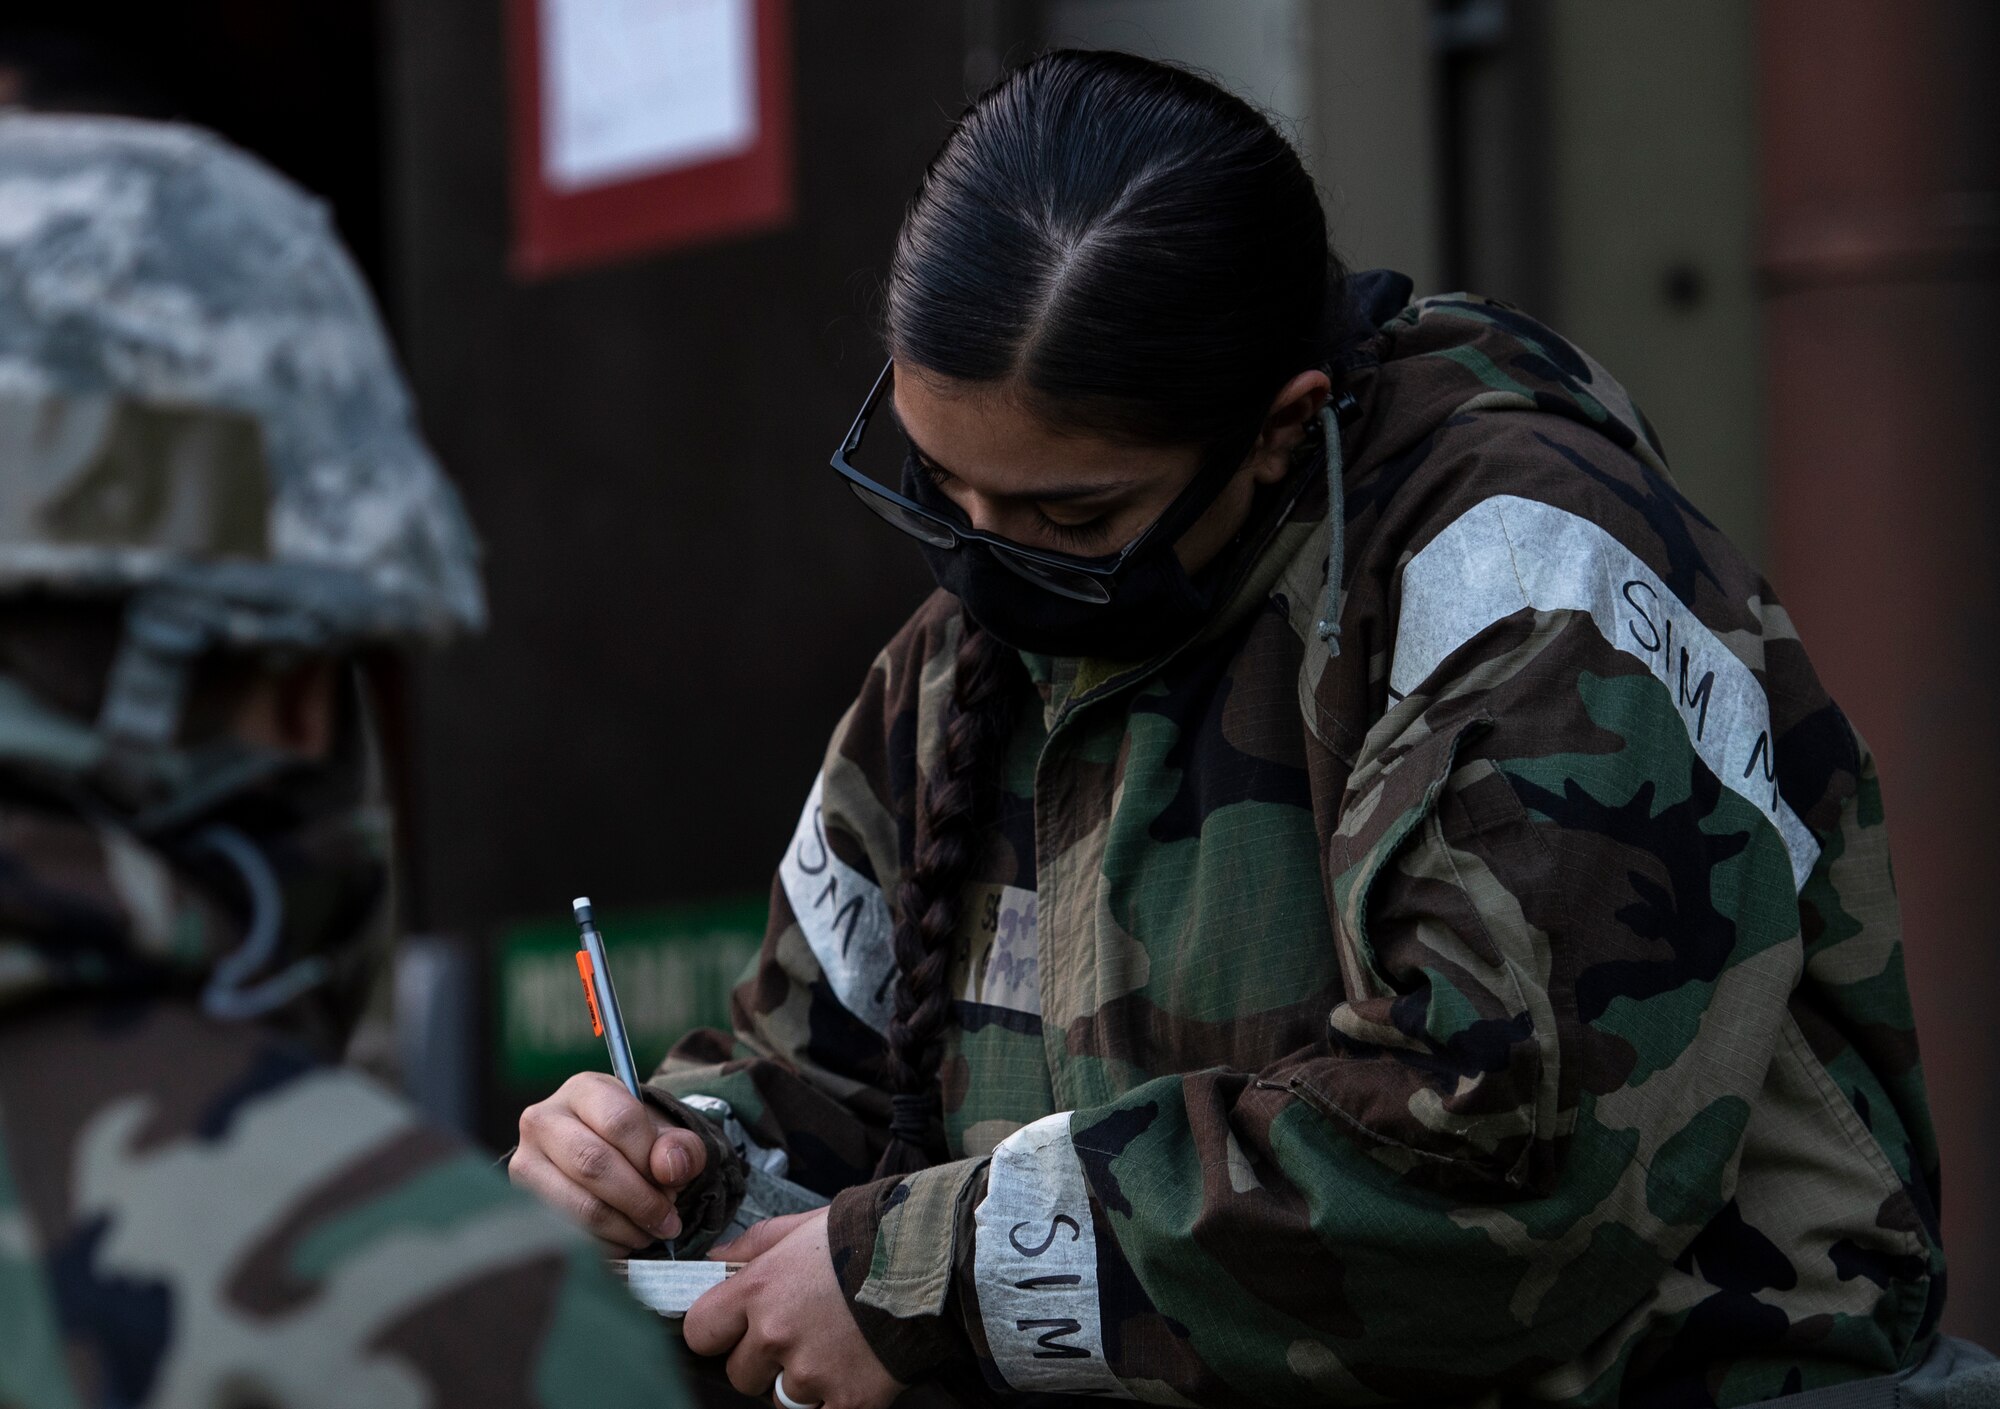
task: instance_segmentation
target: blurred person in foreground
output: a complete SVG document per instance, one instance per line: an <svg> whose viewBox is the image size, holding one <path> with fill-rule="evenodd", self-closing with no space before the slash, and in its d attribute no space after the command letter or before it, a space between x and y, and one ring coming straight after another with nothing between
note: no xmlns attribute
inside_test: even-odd
<svg viewBox="0 0 2000 1409"><path fill-rule="evenodd" d="M1054 53L1005 78L961 116L907 211L886 287L887 368L834 460L867 507L917 539L941 587L886 648L836 732L774 886L771 929L726 1033L694 1033L672 1051L639 1104L606 1078L580 1077L524 1115L513 1175L627 1244L679 1213L705 1231L710 1185L750 1161L832 1197L830 1209L761 1223L728 1249L749 1266L692 1307L685 1336L744 1392L837 1409L877 1409L921 1381L973 1399L1087 1393L1183 1404L1738 1405L1802 1392L1847 1406L2000 1400L1987 1357L1936 1332L1945 1289L1935 1146L1917 1055L1877 772L1766 583L1674 484L1653 431L1606 369L1516 309L1466 293L1411 300L1408 279L1341 269L1312 179L1266 118L1196 75L1115 53ZM665 1178L676 1126L705 1132L701 1175ZM868 447L886 442L900 474L868 474Z"/></svg>
<svg viewBox="0 0 2000 1409"><path fill-rule="evenodd" d="M479 627L484 613L473 542L457 501L415 432L403 384L363 286L320 205L242 153L195 129L125 120L0 115L0 1405L676 1405L680 1392L658 1322L626 1298L585 1240L392 1095L333 1062L389 946L390 826L360 655Z"/></svg>

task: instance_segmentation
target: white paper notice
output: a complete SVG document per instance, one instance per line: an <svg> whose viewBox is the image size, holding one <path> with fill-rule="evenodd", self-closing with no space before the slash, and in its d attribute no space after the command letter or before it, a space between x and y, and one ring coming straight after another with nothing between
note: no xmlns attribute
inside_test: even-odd
<svg viewBox="0 0 2000 1409"><path fill-rule="evenodd" d="M758 135L753 0L540 0L544 179L556 190L575 190L717 159L753 147Z"/></svg>

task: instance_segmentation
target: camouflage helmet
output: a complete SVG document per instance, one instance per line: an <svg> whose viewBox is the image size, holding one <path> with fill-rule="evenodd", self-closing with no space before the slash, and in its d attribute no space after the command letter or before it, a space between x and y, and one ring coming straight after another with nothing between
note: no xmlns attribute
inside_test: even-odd
<svg viewBox="0 0 2000 1409"><path fill-rule="evenodd" d="M127 631L99 727L137 742L159 742L173 730L187 660L213 647L330 651L373 642L440 637L484 624L475 542L458 501L414 427L409 397L362 279L336 237L324 206L254 159L199 128L122 119L0 113L0 596L39 592L128 598Z"/></svg>
<svg viewBox="0 0 2000 1409"><path fill-rule="evenodd" d="M36 592L128 598L153 653L191 654L214 647L334 650L371 642L440 637L484 623L476 545L458 500L414 427L410 399L362 278L336 237L324 206L253 158L199 128L126 119L0 113L0 596Z"/></svg>

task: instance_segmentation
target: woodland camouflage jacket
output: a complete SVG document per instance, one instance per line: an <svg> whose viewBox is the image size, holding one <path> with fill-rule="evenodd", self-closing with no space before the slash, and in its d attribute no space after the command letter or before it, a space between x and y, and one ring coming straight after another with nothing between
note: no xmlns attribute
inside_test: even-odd
<svg viewBox="0 0 2000 1409"><path fill-rule="evenodd" d="M211 1022L190 999L170 997L167 970L243 942L230 910L189 885L125 833L18 801L13 773L0 767L0 1405L10 1409L358 1406L387 1409L451 1405L673 1409L684 1402L662 1329L612 1280L593 1245L462 1144L363 1076L318 1061L312 1048L265 1024ZM34 745L27 720L0 689L0 755Z"/></svg>
<svg viewBox="0 0 2000 1409"><path fill-rule="evenodd" d="M1109 1394L1200 1405L1335 1403L1731 1405L1893 1369L1922 1349L1943 1301L1934 1143L1917 1059L1876 772L1765 582L1673 485L1652 432L1602 367L1504 305L1453 295L1386 312L1347 383L1359 406L1346 431L1346 596L1338 657L1312 631L1328 560L1324 489L1303 488L1204 637L1140 666L1029 659L998 818L959 946L936 1167L905 1179L867 1183L889 1119L879 1077L892 980L889 904L907 857L960 628L952 599L932 598L885 649L837 731L776 881L769 937L735 1001L736 1033L690 1036L654 1078L666 1090L719 1097L801 1182L833 1193L833 1253L864 1331L899 1378L976 1362L995 1391Z"/></svg>

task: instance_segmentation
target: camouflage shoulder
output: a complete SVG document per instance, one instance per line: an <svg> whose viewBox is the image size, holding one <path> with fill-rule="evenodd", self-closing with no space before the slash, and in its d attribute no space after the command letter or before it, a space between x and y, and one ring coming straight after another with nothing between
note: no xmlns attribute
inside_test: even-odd
<svg viewBox="0 0 2000 1409"><path fill-rule="evenodd" d="M1630 393L1599 362L1560 333L1501 300L1460 291L1432 296L1409 304L1385 328L1389 345L1386 361L1405 363L1400 372L1414 375L1410 408L1424 421L1480 409L1532 410L1566 418L1599 434L1656 470L1665 471L1666 457L1656 433Z"/></svg>
<svg viewBox="0 0 2000 1409"><path fill-rule="evenodd" d="M1759 581L1723 534L1688 501L1666 475L1588 425L1542 408L1507 403L1451 410L1401 452L1385 457L1363 448L1350 472L1346 500L1346 570L1342 648L1355 653L1375 685L1386 679L1405 629L1428 624L1413 618L1405 573L1437 541L1460 534L1509 505L1538 524L1568 528L1605 561L1629 557L1645 565L1699 614L1729 630L1757 635L1763 627L1753 610ZM1344 752L1358 744L1351 723L1363 701L1336 697L1353 672L1335 668L1317 633L1329 559L1330 528L1323 524L1295 540L1270 594L1292 635L1307 647L1300 660L1298 690L1303 719L1323 743ZM1442 545L1433 558L1449 558L1452 545Z"/></svg>
<svg viewBox="0 0 2000 1409"><path fill-rule="evenodd" d="M1363 571L1390 578L1433 542L1461 528L1468 517L1524 502L1526 515L1581 532L1609 558L1635 558L1681 606L1719 634L1744 637L1730 642L1754 669L1763 667L1762 652L1752 648L1774 629L1768 613L1771 590L1724 532L1684 495L1666 471L1576 420L1544 411L1501 407L1463 411L1437 428L1420 458L1408 465L1363 547Z"/></svg>
<svg viewBox="0 0 2000 1409"><path fill-rule="evenodd" d="M75 1112L26 1125L16 1118L23 1086L0 1081L0 1113L16 1145L32 1139L35 1176L16 1195L63 1343L82 1400L144 1404L228 1402L417 1404L473 1397L483 1404L680 1403L666 1331L622 1292L583 1237L504 1180L481 1154L424 1122L405 1104L358 1073L313 1064L277 1042L215 1040L212 1027L171 1015L141 1023L142 1045L189 1054L149 1083L107 1081L102 1073L135 1055L125 1050L102 1062L60 1040L90 1073ZM132 1047L132 1035L96 1031L97 1047Z"/></svg>

